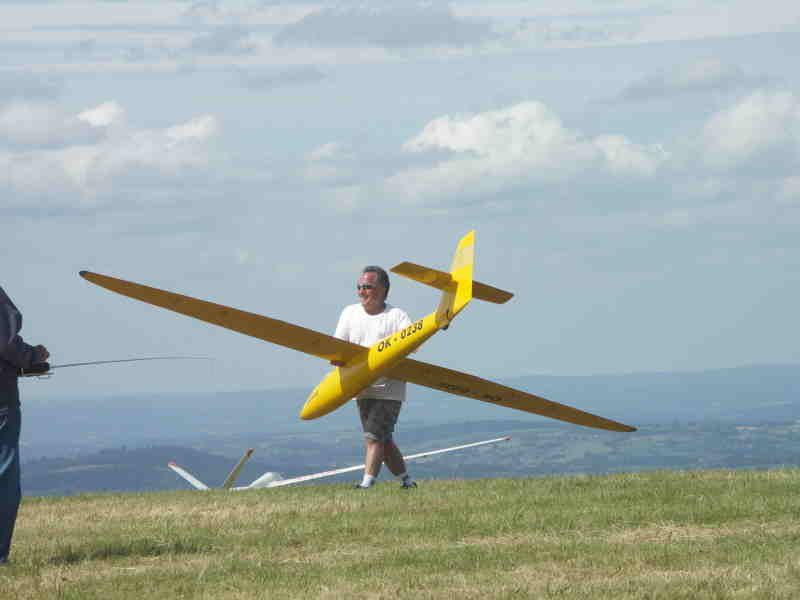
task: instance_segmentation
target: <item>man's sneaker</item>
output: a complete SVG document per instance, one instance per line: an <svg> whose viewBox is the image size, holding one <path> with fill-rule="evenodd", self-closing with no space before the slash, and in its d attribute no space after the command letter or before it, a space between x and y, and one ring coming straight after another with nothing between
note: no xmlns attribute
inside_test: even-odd
<svg viewBox="0 0 800 600"><path fill-rule="evenodd" d="M364 486L360 484L355 484L354 486L353 484L353 489L369 489L373 486Z"/></svg>
<svg viewBox="0 0 800 600"><path fill-rule="evenodd" d="M401 489L406 489L417 488L417 484L413 480L407 479L409 480L404 480L401 484Z"/></svg>

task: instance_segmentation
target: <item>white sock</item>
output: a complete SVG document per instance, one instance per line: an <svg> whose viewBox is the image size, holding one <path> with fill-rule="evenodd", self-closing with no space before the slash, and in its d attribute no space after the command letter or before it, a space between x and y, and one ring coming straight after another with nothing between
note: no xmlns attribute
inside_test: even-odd
<svg viewBox="0 0 800 600"><path fill-rule="evenodd" d="M376 479L376 477L372 475L365 473L363 477L362 481L360 485L363 487L371 487L374 483Z"/></svg>

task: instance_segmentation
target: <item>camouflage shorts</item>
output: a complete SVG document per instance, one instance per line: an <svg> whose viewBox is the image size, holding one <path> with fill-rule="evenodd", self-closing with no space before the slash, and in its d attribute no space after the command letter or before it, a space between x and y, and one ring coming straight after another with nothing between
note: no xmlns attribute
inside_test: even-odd
<svg viewBox="0 0 800 600"><path fill-rule="evenodd" d="M359 398L357 402L365 439L386 443L392 441L392 434L402 406L402 402L394 400Z"/></svg>

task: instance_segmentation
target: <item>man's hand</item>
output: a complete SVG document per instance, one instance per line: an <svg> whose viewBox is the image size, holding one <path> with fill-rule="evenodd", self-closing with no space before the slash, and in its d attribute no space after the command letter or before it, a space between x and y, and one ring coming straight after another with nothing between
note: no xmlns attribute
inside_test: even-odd
<svg viewBox="0 0 800 600"><path fill-rule="evenodd" d="M50 354L46 347L42 345L37 345L34 349L35 363L42 363L46 361L50 356Z"/></svg>
<svg viewBox="0 0 800 600"><path fill-rule="evenodd" d="M38 362L33 364L28 368L22 368L18 369L18 376L25 377L49 374L50 370L50 365L46 362Z"/></svg>

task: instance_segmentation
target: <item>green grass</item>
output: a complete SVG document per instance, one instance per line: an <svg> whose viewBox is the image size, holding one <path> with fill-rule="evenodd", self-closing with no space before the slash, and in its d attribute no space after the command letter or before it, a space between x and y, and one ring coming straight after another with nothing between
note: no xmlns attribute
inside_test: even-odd
<svg viewBox="0 0 800 600"><path fill-rule="evenodd" d="M390 482L368 491L357 491L338 484L233 493L223 491L138 494L103 494L25 499L20 515L10 567L0 567L0 598L118 599L139 598L471 598L646 599L797 598L800 584L800 469L759 472L655 472L624 475L423 482L417 490L405 491Z"/></svg>

